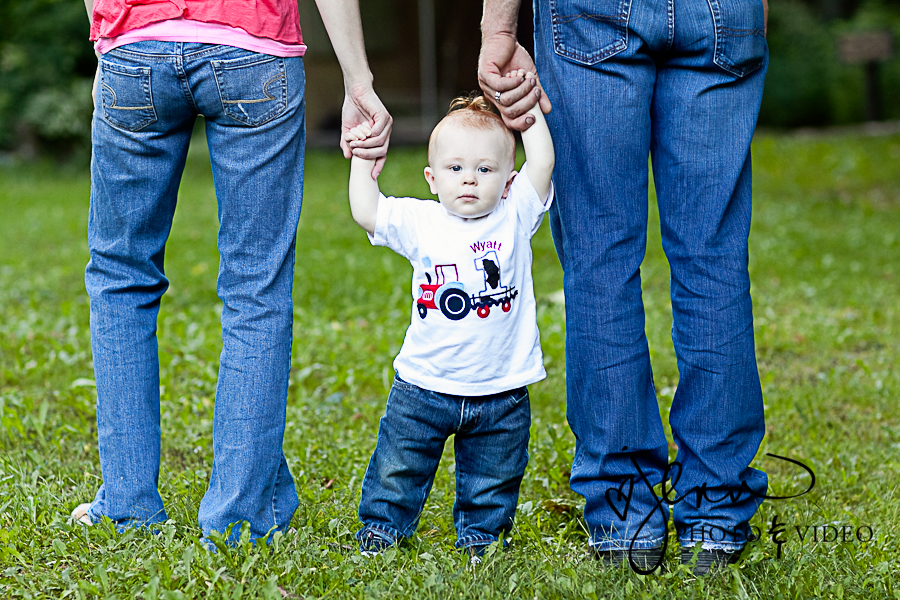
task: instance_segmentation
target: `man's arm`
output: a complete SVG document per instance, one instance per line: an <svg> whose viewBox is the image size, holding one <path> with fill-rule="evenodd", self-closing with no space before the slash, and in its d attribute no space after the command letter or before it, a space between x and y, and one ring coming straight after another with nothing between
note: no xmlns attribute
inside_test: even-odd
<svg viewBox="0 0 900 600"><path fill-rule="evenodd" d="M358 0L316 0L319 11L341 67L344 81L345 97L342 112L342 136L340 144L346 159L354 156L375 161L370 175L374 178L381 172L387 151L392 124L392 118L374 91L372 83L373 79L366 60ZM371 128L372 136L349 143L344 135L352 128L364 124Z"/></svg>
<svg viewBox="0 0 900 600"><path fill-rule="evenodd" d="M528 177L544 204L548 202L552 175L555 164L555 153L552 139L543 114L536 103L527 113L534 119L534 124L522 133L522 138L528 169Z"/></svg>
<svg viewBox="0 0 900 600"><path fill-rule="evenodd" d="M534 62L525 49L517 43L517 19L521 0L485 0L482 24L482 46L479 58L478 76L480 85L486 96L498 107L505 122L512 129L523 131L533 124L533 118L527 112L537 99L543 112L548 114L553 106L543 92L539 80L520 77L508 78L503 75L521 69L527 72L536 73ZM498 101L497 92L501 95Z"/></svg>

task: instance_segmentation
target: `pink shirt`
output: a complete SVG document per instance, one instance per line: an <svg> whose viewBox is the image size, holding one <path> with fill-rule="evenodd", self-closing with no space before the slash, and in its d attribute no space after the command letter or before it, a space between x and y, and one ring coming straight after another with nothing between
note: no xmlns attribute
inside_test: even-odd
<svg viewBox="0 0 900 600"><path fill-rule="evenodd" d="M279 57L292 57L303 56L307 48L304 44L287 44L270 39L254 36L239 28L213 23L206 23L180 18L174 18L128 31L114 37L104 37L96 41L94 45L96 51L101 54L123 45L135 42L156 40L161 41L186 42L216 44L226 45Z"/></svg>
<svg viewBox="0 0 900 600"><path fill-rule="evenodd" d="M296 0L94 0L90 39L96 41L105 38L114 38L128 32L150 25L179 18L209 24L216 24L240 29L252 36L271 40L287 45L303 45Z"/></svg>

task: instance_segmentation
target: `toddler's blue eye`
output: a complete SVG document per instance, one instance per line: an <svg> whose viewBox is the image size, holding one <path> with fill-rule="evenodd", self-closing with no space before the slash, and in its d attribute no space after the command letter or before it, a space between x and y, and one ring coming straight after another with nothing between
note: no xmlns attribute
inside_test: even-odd
<svg viewBox="0 0 900 600"><path fill-rule="evenodd" d="M487 167L480 167L479 170L480 173L489 173L490 171L491 170Z"/></svg>
<svg viewBox="0 0 900 600"><path fill-rule="evenodd" d="M451 172L452 171L457 172L461 170L461 167L457 165L454 165L450 167Z"/></svg>

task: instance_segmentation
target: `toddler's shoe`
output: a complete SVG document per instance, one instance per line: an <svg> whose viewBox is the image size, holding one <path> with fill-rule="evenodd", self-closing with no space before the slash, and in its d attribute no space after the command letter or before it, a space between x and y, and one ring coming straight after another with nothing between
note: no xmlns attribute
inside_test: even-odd
<svg viewBox="0 0 900 600"><path fill-rule="evenodd" d="M491 544L477 544L479 545L466 546L465 551L469 556L469 564L473 566L480 565L483 561L483 557L490 545Z"/></svg>
<svg viewBox="0 0 900 600"><path fill-rule="evenodd" d="M359 549L362 556L371 557L381 553L394 545L394 541L390 540L371 529L365 529L357 536L360 544Z"/></svg>
<svg viewBox="0 0 900 600"><path fill-rule="evenodd" d="M618 568L622 563L626 564L631 568L637 567L643 571L652 571L658 568L665 569L665 565L663 559L663 550L660 546L655 548L629 549L619 549L600 551L594 551L596 558L602 562L605 567L614 568Z"/></svg>
<svg viewBox="0 0 900 600"><path fill-rule="evenodd" d="M82 503L75 508L71 513L70 517L76 521L89 526L94 524L88 513L92 503Z"/></svg>
<svg viewBox="0 0 900 600"><path fill-rule="evenodd" d="M703 576L708 574L714 570L724 569L727 565L736 564L740 559L743 549L730 552L719 549L701 549L696 552L696 563L694 556L695 548L682 548L681 553L681 564L688 565L695 576Z"/></svg>

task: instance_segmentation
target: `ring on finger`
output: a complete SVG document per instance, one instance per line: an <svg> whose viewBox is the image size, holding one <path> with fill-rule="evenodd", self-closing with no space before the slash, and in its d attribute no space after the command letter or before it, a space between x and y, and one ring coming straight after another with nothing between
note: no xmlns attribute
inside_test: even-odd
<svg viewBox="0 0 900 600"><path fill-rule="evenodd" d="M495 91L494 96L495 101L497 101L499 102L501 96L501 92L499 91Z"/></svg>

